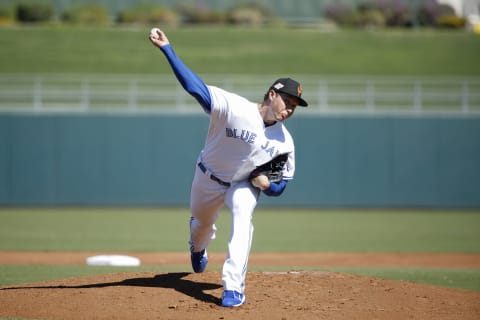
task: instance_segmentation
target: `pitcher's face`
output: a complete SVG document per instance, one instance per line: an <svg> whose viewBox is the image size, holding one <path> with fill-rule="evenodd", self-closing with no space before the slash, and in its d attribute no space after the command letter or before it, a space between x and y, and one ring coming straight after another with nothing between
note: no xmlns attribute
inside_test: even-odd
<svg viewBox="0 0 480 320"><path fill-rule="evenodd" d="M280 93L276 93L276 96L272 107L275 118L278 121L283 121L287 119L292 116L298 104L298 100L294 97L287 94Z"/></svg>

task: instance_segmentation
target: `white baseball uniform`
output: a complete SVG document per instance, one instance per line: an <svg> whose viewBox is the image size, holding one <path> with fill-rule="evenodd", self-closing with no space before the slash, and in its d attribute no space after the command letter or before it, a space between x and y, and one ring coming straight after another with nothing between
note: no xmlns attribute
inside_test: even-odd
<svg viewBox="0 0 480 320"><path fill-rule="evenodd" d="M271 183L267 195L280 195L285 187L287 181L293 178L295 168L294 155L294 141L281 121L267 127L260 114L258 105L240 96L213 86L208 86L178 58L169 43L160 48L168 60L177 78L187 92L194 96L211 119L204 147L197 160L196 169L191 189L190 248L191 252L200 252L208 246L211 240L215 238L216 229L215 224L220 210L225 204L231 211L231 230L227 256L223 268L222 279L225 290L243 293L249 253L251 247L253 231L252 217L260 192L258 188L253 187L248 178L251 172L258 166L270 161L278 155L288 153L288 158L283 170L283 180L280 184ZM293 93L300 99L301 89L298 85ZM281 89L285 84L277 83L276 89Z"/></svg>
<svg viewBox="0 0 480 320"><path fill-rule="evenodd" d="M204 250L215 236L216 229L215 225L220 209L225 205L230 208L232 216L231 235L228 247L227 257L223 267L222 279L225 290L232 290L243 293L247 265L253 234L252 214L256 206L259 195L259 190L251 185L247 178L256 167L271 160L279 154L289 153L283 174L284 179L292 179L294 172L294 144L290 134L282 123L278 122L271 126L266 127L258 109L258 104L251 102L244 98L215 87L208 86L212 98L209 128L204 147L197 160L207 169L205 174L197 165L191 191L191 236L190 243L195 252ZM210 178L212 174L224 182L231 183L230 187L225 186Z"/></svg>

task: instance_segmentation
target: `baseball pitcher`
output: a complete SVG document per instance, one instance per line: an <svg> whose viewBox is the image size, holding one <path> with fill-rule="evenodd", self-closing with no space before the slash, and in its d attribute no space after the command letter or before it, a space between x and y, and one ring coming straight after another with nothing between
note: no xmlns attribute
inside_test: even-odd
<svg viewBox="0 0 480 320"><path fill-rule="evenodd" d="M230 209L232 222L227 254L222 271L222 279L224 290L222 297L222 307L236 307L245 303L245 279L253 232L252 216L261 192L269 196L280 196L295 172L294 152L294 141L282 122L292 116L297 106L308 106L307 102L301 98L302 90L299 83L289 78L278 79L270 86L261 103L254 103L236 94L206 84L177 57L165 33L155 27L149 37L150 41L161 50L169 63L176 77L185 90L196 99L210 119L209 127L204 146L197 159L191 190L190 207L191 211L189 240L192 269L198 273L204 271L208 263L207 248L211 240L215 238L216 222L220 209L225 205Z"/></svg>

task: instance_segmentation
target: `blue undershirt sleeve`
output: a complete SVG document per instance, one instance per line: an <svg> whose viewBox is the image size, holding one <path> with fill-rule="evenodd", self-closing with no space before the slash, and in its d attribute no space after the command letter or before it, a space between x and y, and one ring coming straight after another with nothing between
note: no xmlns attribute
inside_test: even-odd
<svg viewBox="0 0 480 320"><path fill-rule="evenodd" d="M267 189L263 190L263 193L267 195L268 196L274 196L276 197L281 195L286 187L287 184L289 180L283 180L277 183L273 182L270 183L270 187Z"/></svg>
<svg viewBox="0 0 480 320"><path fill-rule="evenodd" d="M184 89L198 101L206 113L210 114L211 110L211 97L208 89L206 85L201 78L187 67L175 53L171 45L170 44L160 47L160 48L166 57L170 65L178 80Z"/></svg>

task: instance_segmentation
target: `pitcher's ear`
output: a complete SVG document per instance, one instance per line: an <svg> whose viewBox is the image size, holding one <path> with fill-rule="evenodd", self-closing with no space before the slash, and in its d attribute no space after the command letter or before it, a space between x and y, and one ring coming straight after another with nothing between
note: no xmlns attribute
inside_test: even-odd
<svg viewBox="0 0 480 320"><path fill-rule="evenodd" d="M272 89L270 90L269 90L268 94L271 99L275 98L277 94L277 92Z"/></svg>

